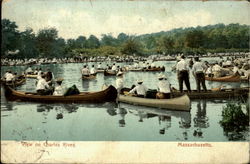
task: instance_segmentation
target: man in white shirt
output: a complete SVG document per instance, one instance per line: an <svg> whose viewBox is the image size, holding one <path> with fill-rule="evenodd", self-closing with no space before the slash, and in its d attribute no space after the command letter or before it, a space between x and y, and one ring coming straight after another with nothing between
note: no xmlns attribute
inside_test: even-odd
<svg viewBox="0 0 250 164"><path fill-rule="evenodd" d="M47 95L51 93L51 90L49 90L50 87L49 86L45 79L45 74L42 74L41 78L39 79L38 80L36 88L37 94L42 95Z"/></svg>
<svg viewBox="0 0 250 164"><path fill-rule="evenodd" d="M93 64L92 67L90 70L90 75L95 75L96 74L96 70Z"/></svg>
<svg viewBox="0 0 250 164"><path fill-rule="evenodd" d="M159 78L158 86L157 84L158 89L158 93L156 94L156 98L161 99L170 99L171 97L171 93L170 84L167 80L166 76L164 75L159 75L158 80Z"/></svg>
<svg viewBox="0 0 250 164"><path fill-rule="evenodd" d="M218 78L216 77L221 77L221 70L222 70L221 66L218 65L218 62L216 62L214 66L212 68L212 72L214 76L214 77Z"/></svg>
<svg viewBox="0 0 250 164"><path fill-rule="evenodd" d="M148 89L147 88L147 87L142 84L143 82L143 80L138 80L137 83L138 85L131 90L130 90L129 94L136 94L137 97L144 97L142 98L146 97L146 93Z"/></svg>
<svg viewBox="0 0 250 164"><path fill-rule="evenodd" d="M188 73L189 68L188 65L185 60L185 56L183 54L181 57L181 60L177 63L176 68L179 84L180 93L181 92L183 92L183 81L184 81L188 91L191 92L190 84L189 79L189 71Z"/></svg>
<svg viewBox="0 0 250 164"><path fill-rule="evenodd" d="M89 77L90 73L90 72L86 65L85 64L82 70L82 76L84 76Z"/></svg>
<svg viewBox="0 0 250 164"><path fill-rule="evenodd" d="M114 64L116 63L114 63L111 70L113 71L111 72L116 72L117 70L117 66Z"/></svg>
<svg viewBox="0 0 250 164"><path fill-rule="evenodd" d="M233 68L233 74L236 75L241 75L241 72L239 68L237 63L236 62Z"/></svg>
<svg viewBox="0 0 250 164"><path fill-rule="evenodd" d="M204 72L206 68L206 67L200 60L199 62L199 57L196 57L194 58L195 62L192 68L192 71L194 76L196 80L197 91L200 92L200 87L201 89L200 85L202 85L204 91L207 91L205 81L205 76Z"/></svg>
<svg viewBox="0 0 250 164"><path fill-rule="evenodd" d="M25 72L27 74L32 74L33 72L32 68L29 66Z"/></svg>
<svg viewBox="0 0 250 164"><path fill-rule="evenodd" d="M12 82L12 79L13 81L15 77L10 70L6 72L4 76L7 83Z"/></svg>
<svg viewBox="0 0 250 164"><path fill-rule="evenodd" d="M99 70L101 69L101 64L103 63L99 63L97 67L98 71Z"/></svg>
<svg viewBox="0 0 250 164"><path fill-rule="evenodd" d="M122 89L124 84L123 77L123 72L118 71L120 72L117 73L116 86L117 91L120 95L121 91L121 89Z"/></svg>

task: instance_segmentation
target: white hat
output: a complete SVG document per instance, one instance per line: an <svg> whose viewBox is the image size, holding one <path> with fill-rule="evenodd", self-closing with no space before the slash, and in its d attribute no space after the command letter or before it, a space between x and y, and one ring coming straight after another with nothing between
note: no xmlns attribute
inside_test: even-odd
<svg viewBox="0 0 250 164"><path fill-rule="evenodd" d="M158 77L158 79L163 79L167 78L166 75L162 74L159 74Z"/></svg>
<svg viewBox="0 0 250 164"><path fill-rule="evenodd" d="M118 76L123 74L124 73L120 71L115 75Z"/></svg>
<svg viewBox="0 0 250 164"><path fill-rule="evenodd" d="M137 82L138 83L143 83L143 80L142 79L138 79Z"/></svg>

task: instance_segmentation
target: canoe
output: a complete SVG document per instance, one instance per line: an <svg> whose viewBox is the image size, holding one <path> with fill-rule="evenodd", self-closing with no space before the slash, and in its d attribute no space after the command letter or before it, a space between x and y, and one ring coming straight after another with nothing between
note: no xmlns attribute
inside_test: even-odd
<svg viewBox="0 0 250 164"><path fill-rule="evenodd" d="M25 77L28 78L37 78L37 75L35 74L26 74Z"/></svg>
<svg viewBox="0 0 250 164"><path fill-rule="evenodd" d="M82 74L82 79L85 80L89 80L97 78L96 77L96 73L95 75L83 76Z"/></svg>
<svg viewBox="0 0 250 164"><path fill-rule="evenodd" d="M119 95L118 97L118 101L125 103L136 105L146 106L151 107L155 107L164 109L177 110L186 111L190 111L190 100L188 96L186 95L184 95L180 97L169 99L156 99L144 98L129 96L123 95Z"/></svg>
<svg viewBox="0 0 250 164"><path fill-rule="evenodd" d="M205 77L205 80L211 81L226 82L240 82L241 81L241 77L238 75L229 75L231 76L217 77L219 78L211 77Z"/></svg>
<svg viewBox="0 0 250 164"><path fill-rule="evenodd" d="M143 71L149 72L152 72L165 71L165 67L164 66L162 67L158 67L148 68Z"/></svg>
<svg viewBox="0 0 250 164"><path fill-rule="evenodd" d="M116 73L105 70L104 71L104 76L116 76Z"/></svg>
<svg viewBox="0 0 250 164"><path fill-rule="evenodd" d="M172 97L178 97L183 95L186 94L188 95L190 99L230 99L239 97L242 98L246 98L248 97L249 89L250 89L249 87L246 87L242 88L232 88L228 89L214 90L207 90L206 92L202 91L201 92L197 92L197 90L192 90L192 92L190 93L184 92L182 93L178 91L173 91L172 93Z"/></svg>
<svg viewBox="0 0 250 164"><path fill-rule="evenodd" d="M17 91L7 86L3 89L5 89L5 95L8 100L15 101L25 101L34 102L53 103L97 103L115 101L117 97L117 92L116 88L111 85L109 87L104 90L96 92L81 92L80 94L65 96L45 95L38 95L35 93L19 91Z"/></svg>

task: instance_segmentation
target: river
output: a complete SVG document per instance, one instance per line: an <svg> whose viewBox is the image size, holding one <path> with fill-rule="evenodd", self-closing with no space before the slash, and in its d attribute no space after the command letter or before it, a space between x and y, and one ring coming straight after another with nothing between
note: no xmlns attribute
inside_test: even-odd
<svg viewBox="0 0 250 164"><path fill-rule="evenodd" d="M1 87L1 140L37 140L42 141L46 140L59 141L219 141L249 141L249 136L248 131L226 133L218 122L222 119L222 110L226 105L227 102L238 102L235 100L196 100L191 102L191 112L172 111L146 107L129 105L121 103L117 105L114 103L92 104L48 104L24 102L10 102L6 100ZM98 73L96 80L82 81L80 71L84 63L70 63L68 64L53 64L37 66L32 67L41 67L45 72L47 68L51 69L55 76L64 78L63 84L69 87L74 84L78 87L80 91L99 91L103 84L115 85L115 77L104 77L103 73ZM146 86L151 89L156 89L156 85L158 81L157 76L158 73L148 72L127 72L124 76L124 82L126 87L131 87L139 77L143 79ZM171 72L171 67L176 63L173 61L158 61L157 65L166 67L165 73L172 86L178 89L178 83L176 73ZM211 82L205 81L208 89L224 85L229 88L232 87L243 87L249 85L246 83L225 83ZM35 79L27 79L26 83L17 90L30 91L35 91ZM12 67L4 66L1 70L1 76L8 69L21 73L27 67L23 66L18 66ZM192 90L196 88L194 79L191 75L190 80ZM212 59L205 59L210 61L219 59L214 58ZM117 63L118 65L122 66L126 63ZM94 63L88 63L90 67ZM107 64L103 62L103 67Z"/></svg>

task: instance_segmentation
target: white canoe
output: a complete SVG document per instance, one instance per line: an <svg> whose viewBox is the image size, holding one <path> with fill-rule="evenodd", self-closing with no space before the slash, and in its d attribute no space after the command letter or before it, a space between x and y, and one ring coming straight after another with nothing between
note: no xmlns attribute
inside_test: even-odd
<svg viewBox="0 0 250 164"><path fill-rule="evenodd" d="M169 99L154 99L135 97L131 96L119 95L118 100L119 101L125 103L136 105L146 106L151 107L155 107L164 109L179 110L186 111L190 111L190 100L188 96L186 95L184 95L180 97Z"/></svg>
<svg viewBox="0 0 250 164"><path fill-rule="evenodd" d="M28 78L37 78L37 75L30 74L26 74L25 77Z"/></svg>

